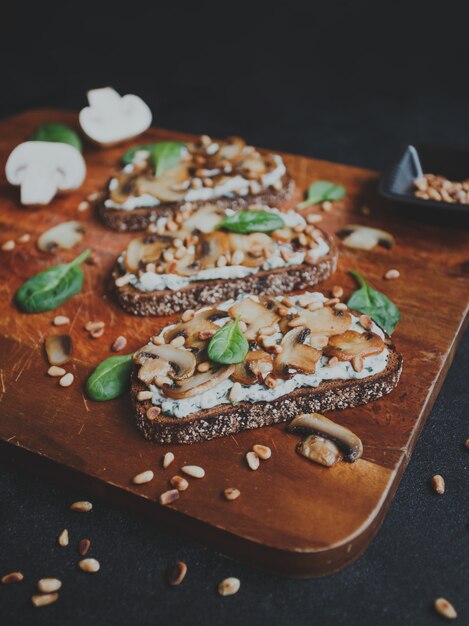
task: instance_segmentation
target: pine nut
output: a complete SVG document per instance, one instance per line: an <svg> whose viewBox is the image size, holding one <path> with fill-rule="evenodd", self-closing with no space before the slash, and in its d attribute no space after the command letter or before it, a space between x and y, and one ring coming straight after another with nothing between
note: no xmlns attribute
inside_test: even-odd
<svg viewBox="0 0 469 626"><path fill-rule="evenodd" d="M160 504L165 506L172 503L178 499L179 499L179 492L176 488L171 490L167 491L160 495L159 500Z"/></svg>
<svg viewBox="0 0 469 626"><path fill-rule="evenodd" d="M130 282L131 276L130 274L124 274L123 276L119 276L119 277L115 279L115 286L118 287L122 287L126 285Z"/></svg>
<svg viewBox="0 0 469 626"><path fill-rule="evenodd" d="M274 335L277 332L274 326L268 326L260 329L259 332L261 335L268 336Z"/></svg>
<svg viewBox="0 0 469 626"><path fill-rule="evenodd" d="M220 582L218 586L218 592L220 596L228 596L236 594L240 588L240 579L233 577L229 577Z"/></svg>
<svg viewBox="0 0 469 626"><path fill-rule="evenodd" d="M308 305L307 308L310 311L315 311L320 309L323 308L323 303L319 301L315 301L317 302L313 302Z"/></svg>
<svg viewBox="0 0 469 626"><path fill-rule="evenodd" d="M57 539L58 543L61 547L65 547L69 545L69 534L67 529L63 529Z"/></svg>
<svg viewBox="0 0 469 626"><path fill-rule="evenodd" d="M151 391L141 391L137 393L137 400L140 401L144 401L149 400L151 399L153 395Z"/></svg>
<svg viewBox="0 0 469 626"><path fill-rule="evenodd" d="M240 383L239 382L235 382L231 388L229 394L229 398L230 402L234 403L238 402L241 398L242 392L242 388Z"/></svg>
<svg viewBox="0 0 469 626"><path fill-rule="evenodd" d="M4 584L10 584L20 582L24 579L24 575L20 572L12 572L5 575L1 578L1 583Z"/></svg>
<svg viewBox="0 0 469 626"><path fill-rule="evenodd" d="M258 457L263 460L266 460L270 458L272 453L270 447L259 444L255 444L253 447L253 450Z"/></svg>
<svg viewBox="0 0 469 626"><path fill-rule="evenodd" d="M321 215L312 213L307 216L306 219L309 225L310 224L314 224L319 222L323 219Z"/></svg>
<svg viewBox="0 0 469 626"><path fill-rule="evenodd" d="M55 317L53 321L53 325L58 326L65 325L70 323L70 319L66 316L63 316L59 315Z"/></svg>
<svg viewBox="0 0 469 626"><path fill-rule="evenodd" d="M204 362L202 362L197 365L197 371L203 373L203 372L207 372L210 368L210 362L206 361Z"/></svg>
<svg viewBox="0 0 469 626"><path fill-rule="evenodd" d="M182 314L182 318L181 318L183 322L187 322L192 320L194 318L195 312L193 309L188 309Z"/></svg>
<svg viewBox="0 0 469 626"><path fill-rule="evenodd" d="M238 323L238 326L242 333L246 332L247 328L247 324L243 321L241 319Z"/></svg>
<svg viewBox="0 0 469 626"><path fill-rule="evenodd" d="M61 377L65 375L67 371L63 368L58 366L51 366L47 371L48 375L52 377Z"/></svg>
<svg viewBox="0 0 469 626"><path fill-rule="evenodd" d="M96 339L102 337L104 333L104 328L99 328L90 332L90 336L94 339Z"/></svg>
<svg viewBox="0 0 469 626"><path fill-rule="evenodd" d="M332 209L332 205L333 206L331 201L325 200L327 201L322 202L321 207L322 210L326 212L330 211Z"/></svg>
<svg viewBox="0 0 469 626"><path fill-rule="evenodd" d="M29 234L27 233L26 233L22 235L17 239L17 243L25 243L29 242L31 238Z"/></svg>
<svg viewBox="0 0 469 626"><path fill-rule="evenodd" d="M59 579L55 578L43 578L38 581L38 590L42 593L50 593L58 591L62 587L62 583Z"/></svg>
<svg viewBox="0 0 469 626"><path fill-rule="evenodd" d="M388 280L392 280L397 279L400 277L400 272L396 269L389 269L384 275L384 279Z"/></svg>
<svg viewBox="0 0 469 626"><path fill-rule="evenodd" d="M187 565L182 561L178 561L175 563L170 565L167 569L167 574L166 576L168 584L172 586L176 586L182 583L186 575L187 571Z"/></svg>
<svg viewBox="0 0 469 626"><path fill-rule="evenodd" d="M241 250L236 250L233 254L231 260L231 264L234 265L240 265L243 263L245 256L244 252Z"/></svg>
<svg viewBox="0 0 469 626"><path fill-rule="evenodd" d="M264 383L268 388L272 389L276 387L278 383L277 379L273 375L269 373L264 379Z"/></svg>
<svg viewBox="0 0 469 626"><path fill-rule="evenodd" d="M165 469L171 465L175 458L174 454L172 452L168 452L164 454L162 461L162 465L164 469Z"/></svg>
<svg viewBox="0 0 469 626"><path fill-rule="evenodd" d="M161 413L161 408L154 406L147 408L146 415L147 419L151 421L157 418Z"/></svg>
<svg viewBox="0 0 469 626"><path fill-rule="evenodd" d="M36 594L31 597L31 601L35 607L40 607L49 605L57 601L59 596L58 593L51 593L47 594Z"/></svg>
<svg viewBox="0 0 469 626"><path fill-rule="evenodd" d="M179 491L186 491L189 486L189 484L187 480L180 476L176 475L171 478L170 482L171 486L172 486Z"/></svg>
<svg viewBox="0 0 469 626"><path fill-rule="evenodd" d="M217 331L213 330L207 330L203 331L200 331L198 334L198 338L202 340L207 340L212 338L213 336Z"/></svg>
<svg viewBox="0 0 469 626"><path fill-rule="evenodd" d="M80 560L78 564L81 570L88 573L94 573L98 572L100 568L100 564L96 559L92 558L86 558L81 560Z"/></svg>
<svg viewBox="0 0 469 626"><path fill-rule="evenodd" d="M432 477L432 483L434 490L437 494L441 495L445 493L445 483L444 478L440 475L436 475Z"/></svg>
<svg viewBox="0 0 469 626"><path fill-rule="evenodd" d="M13 240L8 240L2 244L1 249L4 251L10 251L14 249L15 247L15 241Z"/></svg>
<svg viewBox="0 0 469 626"><path fill-rule="evenodd" d="M226 256L222 255L217 259L216 266L220 268L223 267L224 267L227 265L227 261Z"/></svg>
<svg viewBox="0 0 469 626"><path fill-rule="evenodd" d="M83 512L83 513L91 511L93 507L92 503L88 501L79 501L75 502L70 505L70 509L73 511L79 512Z"/></svg>
<svg viewBox="0 0 469 626"><path fill-rule="evenodd" d="M332 367L338 364L339 361L337 357L331 357L328 362L328 366Z"/></svg>
<svg viewBox="0 0 469 626"><path fill-rule="evenodd" d="M182 347L185 343L185 337L181 335L177 335L170 343L171 345L178 348Z"/></svg>
<svg viewBox="0 0 469 626"><path fill-rule="evenodd" d="M86 323L84 329L88 332L92 332L101 329L105 327L105 323L102 321L90 321Z"/></svg>
<svg viewBox="0 0 469 626"><path fill-rule="evenodd" d="M457 619L457 613L453 605L449 601L444 598L440 597L434 601L434 607L437 613L444 617L448 619Z"/></svg>
<svg viewBox="0 0 469 626"><path fill-rule="evenodd" d="M153 480L154 476L154 472L150 470L146 470L146 471L140 473L134 476L132 480L133 483L138 485L145 484Z"/></svg>
<svg viewBox="0 0 469 626"><path fill-rule="evenodd" d="M85 538L86 539L82 539L79 543L78 550L80 556L85 556L89 550L91 543L89 539Z"/></svg>
<svg viewBox="0 0 469 626"><path fill-rule="evenodd" d="M74 381L74 375L71 373L67 373L61 377L59 381L59 385L62 387L67 387L71 386Z"/></svg>
<svg viewBox="0 0 469 626"><path fill-rule="evenodd" d="M111 347L111 351L117 352L123 349L127 344L127 339L123 336L121 335L116 338L113 343Z"/></svg>
<svg viewBox="0 0 469 626"><path fill-rule="evenodd" d="M336 298L331 298L327 300L324 302L324 306L332 306L339 303L339 298L334 297Z"/></svg>
<svg viewBox="0 0 469 626"><path fill-rule="evenodd" d="M346 311L348 308L346 304L341 302L338 303L334 305L334 309L338 311Z"/></svg>
<svg viewBox="0 0 469 626"><path fill-rule="evenodd" d="M202 467L194 465L190 465L186 466L183 466L181 469L182 472L194 478L203 478L205 475L205 471Z"/></svg>
<svg viewBox="0 0 469 626"><path fill-rule="evenodd" d="M306 322L304 318L300 316L298 316L290 321L288 324L288 326L292 327L292 328L300 326L304 326Z"/></svg>
<svg viewBox="0 0 469 626"><path fill-rule="evenodd" d="M224 489L224 496L226 500L231 501L232 501L236 499L241 495L240 491L237 488L231 487Z"/></svg>
<svg viewBox="0 0 469 626"><path fill-rule="evenodd" d="M250 469L254 471L258 469L260 464L259 458L255 451L249 451L246 455L246 460L248 465Z"/></svg>
<svg viewBox="0 0 469 626"><path fill-rule="evenodd" d="M154 335L151 340L153 344L158 345L164 345L165 341L163 337L159 335Z"/></svg>
<svg viewBox="0 0 469 626"><path fill-rule="evenodd" d="M342 298L344 291L342 287L338 285L334 285L331 291L332 297L337 298Z"/></svg>
<svg viewBox="0 0 469 626"><path fill-rule="evenodd" d="M364 366L364 362L362 357L360 356L354 356L351 361L352 366L354 370L358 373L362 371Z"/></svg>
<svg viewBox="0 0 469 626"><path fill-rule="evenodd" d="M77 210L81 212L88 210L90 207L90 206L89 202L85 201L83 201L78 204Z"/></svg>
<svg viewBox="0 0 469 626"><path fill-rule="evenodd" d="M359 318L359 322L362 327L366 330L371 330L373 323L371 318L367 315L360 315Z"/></svg>

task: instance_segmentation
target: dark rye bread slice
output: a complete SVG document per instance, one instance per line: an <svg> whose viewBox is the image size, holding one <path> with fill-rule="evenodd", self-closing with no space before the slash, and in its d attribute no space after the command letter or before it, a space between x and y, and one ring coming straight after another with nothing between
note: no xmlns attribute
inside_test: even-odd
<svg viewBox="0 0 469 626"><path fill-rule="evenodd" d="M300 388L269 402L241 402L236 405L222 404L210 409L202 410L183 418L178 418L160 415L153 419L146 417L147 410L153 406L150 401L137 401L137 392L149 389L137 377L137 368L132 372L131 391L136 413L136 424L147 440L165 444L189 444L235 434L242 431L290 421L299 414L349 408L369 403L391 392L397 384L402 370L402 357L388 337L386 343L389 350L389 357L385 370L366 379L335 380L324 382L315 388Z"/></svg>
<svg viewBox="0 0 469 626"><path fill-rule="evenodd" d="M133 232L145 230L148 226L159 218L165 216L171 216L187 202L171 203L163 203L157 206L136 208L130 211L126 210L107 208L104 204L106 197L97 206L98 215L104 225L113 230L121 232ZM282 177L282 187L279 191L270 187L256 195L250 194L244 196L224 197L208 201L207 200L190 202L195 207L204 205L208 203L227 208L238 209L243 209L252 204L262 204L276 207L291 199L295 186L293 178L287 173Z"/></svg>
<svg viewBox="0 0 469 626"><path fill-rule="evenodd" d="M187 287L177 290L168 290L144 292L129 284L122 287L115 287L119 303L125 311L134 315L147 316L165 316L191 309L231 299L235 299L243 293L248 293L258 295L278 295L311 287L325 280L336 271L338 255L337 245L332 237L322 231L330 247L329 254L319 259L315 265L304 264L258 272L239 279L215 279L189 283ZM120 275L117 268L113 275L114 280Z"/></svg>

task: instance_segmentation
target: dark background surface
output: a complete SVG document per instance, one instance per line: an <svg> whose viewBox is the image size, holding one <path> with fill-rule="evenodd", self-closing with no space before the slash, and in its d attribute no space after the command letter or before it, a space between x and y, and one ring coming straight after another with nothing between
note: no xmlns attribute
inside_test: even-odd
<svg viewBox="0 0 469 626"><path fill-rule="evenodd" d="M255 4L141 3L80 5L64 2L59 5L11 6L2 17L0 52L2 61L1 117L34 107L55 106L78 109L85 105L85 89L111 84L122 93L137 93L151 105L156 126L223 136L238 132L254 144L377 169L384 168L404 143L421 141L469 148L469 34L463 3L343 2L336 0L327 3L259 2ZM19 569L27 575L24 584L0 588L0 622L6 626L38 624L50 625L257 624L359 625L436 624L443 622L431 609L432 600L441 594L451 600L459 610L461 624L469 624L469 590L466 573L469 554L469 453L462 444L469 435L467 388L469 365L469 339L467 333L381 530L363 557L343 572L320 580L296 581L270 576L243 566L137 518L95 502L94 512L83 516L69 512L69 503L88 494L73 493L0 460L0 574ZM29 603L36 579L55 575L64 581L58 604L36 610ZM92 577L76 570L76 541L85 536L93 541L92 555L102 563L102 571ZM163 575L167 563L179 557L188 563L188 577L179 589L167 589ZM216 584L229 574L241 578L241 591L233 598L218 598ZM446 478L447 492L442 498L433 494L428 481L437 471ZM56 546L56 536L64 526L70 528L71 544L65 552Z"/></svg>

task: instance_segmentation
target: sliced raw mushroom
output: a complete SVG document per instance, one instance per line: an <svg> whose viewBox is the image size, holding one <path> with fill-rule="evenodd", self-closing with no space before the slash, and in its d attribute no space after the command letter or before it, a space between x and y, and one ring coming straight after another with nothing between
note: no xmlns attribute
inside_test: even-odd
<svg viewBox="0 0 469 626"><path fill-rule="evenodd" d="M45 342L45 349L49 363L52 365L62 365L70 360L72 352L72 340L69 334L64 334L60 335L53 335L47 338Z"/></svg>
<svg viewBox="0 0 469 626"><path fill-rule="evenodd" d="M177 387L164 387L164 395L176 399L182 399L197 396L216 386L231 376L235 368L234 364L217 370L209 370L203 373L197 374L184 381L178 383Z"/></svg>
<svg viewBox="0 0 469 626"><path fill-rule="evenodd" d="M303 327L298 327L289 331L283 338L281 342L282 352L276 355L274 361L274 372L278 377L287 378L291 376L296 372L309 374L314 373L317 363L321 356L321 351L303 343L310 336L310 329ZM290 370L294 370L293 374Z"/></svg>
<svg viewBox="0 0 469 626"><path fill-rule="evenodd" d="M137 195L148 194L153 196L163 202L178 202L184 199L185 194L185 190L176 190L176 188L180 189L181 185L189 179L189 171L187 165L183 163L179 164L167 170L159 176L151 178L147 176L142 176L137 179L136 188Z"/></svg>
<svg viewBox="0 0 469 626"><path fill-rule="evenodd" d="M232 376L233 380L244 385L251 385L264 380L265 376L271 372L273 368L272 356L267 352L260 350L249 351L246 356L245 360L235 366L235 370Z"/></svg>
<svg viewBox="0 0 469 626"><path fill-rule="evenodd" d="M207 346L211 333L218 331L220 327L214 323L214 320L227 317L227 313L214 308L210 308L197 314L190 320L186 322L179 322L167 330L164 335L165 342L169 342L179 336L185 337L185 347L199 351ZM203 337L204 333L207 333L207 338Z"/></svg>
<svg viewBox="0 0 469 626"><path fill-rule="evenodd" d="M68 222L63 222L49 229L40 235L37 241L37 247L44 252L52 252L59 249L70 249L82 240L85 230L81 223L75 221L66 221Z"/></svg>
<svg viewBox="0 0 469 626"><path fill-rule="evenodd" d="M361 440L351 431L347 428L338 424L318 413L298 415L291 423L288 428L289 432L311 435L315 435L333 441L342 452L346 461L353 462L362 456L363 450L363 445Z"/></svg>
<svg viewBox="0 0 469 626"><path fill-rule="evenodd" d="M331 467L344 458L338 446L331 440L315 435L311 435L298 444L297 449L298 453L312 461L328 467Z"/></svg>
<svg viewBox="0 0 469 626"><path fill-rule="evenodd" d="M341 334L330 336L328 345L324 349L324 353L331 357L336 357L341 361L349 361L356 357L360 357L364 358L372 355L381 353L384 348L384 342L379 336L372 332L361 333L351 330L349 330Z"/></svg>
<svg viewBox="0 0 469 626"><path fill-rule="evenodd" d="M350 248L365 250L372 250L377 244L388 249L392 248L395 243L394 237L389 233L382 230L360 225L347 225L336 233L341 238L344 245Z"/></svg>
<svg viewBox="0 0 469 626"><path fill-rule="evenodd" d="M260 329L274 325L280 318L276 312L267 308L260 302L258 302L248 297L237 303L229 309L229 314L235 319L238 315L240 320L246 323L248 327L245 333L245 337L249 341L255 340Z"/></svg>
<svg viewBox="0 0 469 626"><path fill-rule="evenodd" d="M218 260L221 256L225 256L230 250L229 245L229 239L227 234L216 230L215 232L205 233L200 236L196 251L196 257L200 263L200 269L210 269L216 266Z"/></svg>
<svg viewBox="0 0 469 626"><path fill-rule="evenodd" d="M231 136L233 137L228 137L226 141L221 143L220 147L216 155L218 160L226 160L233 161L237 159L242 153L243 149L246 145L244 140L237 136Z"/></svg>
<svg viewBox="0 0 469 626"><path fill-rule="evenodd" d="M138 376L142 381L148 384L154 380L155 376L168 376L175 380L181 380L189 378L194 372L196 365L196 360L194 355L190 351L167 344L159 345L148 344L140 351L134 355L134 360L140 356L143 356L143 363L139 371Z"/></svg>
<svg viewBox="0 0 469 626"><path fill-rule="evenodd" d="M317 334L329 336L343 333L350 328L352 321L351 315L346 311L340 311L328 306L312 311L298 307L298 315L289 322L290 325L297 325L299 318L304 326L310 330L312 334Z"/></svg>
<svg viewBox="0 0 469 626"><path fill-rule="evenodd" d="M224 217L225 213L223 209L215 205L208 204L201 207L196 211L187 219L183 222L182 229L185 231L191 233L195 231L203 233L209 233L214 231L216 227Z"/></svg>

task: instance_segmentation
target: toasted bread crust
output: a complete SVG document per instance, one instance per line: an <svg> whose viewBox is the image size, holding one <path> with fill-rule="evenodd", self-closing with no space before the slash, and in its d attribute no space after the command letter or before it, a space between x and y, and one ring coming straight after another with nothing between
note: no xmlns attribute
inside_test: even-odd
<svg viewBox="0 0 469 626"><path fill-rule="evenodd" d="M261 271L243 278L226 280L213 280L194 282L179 290L169 290L150 292L143 292L131 285L115 288L119 303L125 311L134 315L147 316L164 316L238 297L243 293L251 293L257 295L277 295L311 287L326 279L335 272L337 264L338 254L337 246L332 237L323 232L324 237L328 242L330 249L327 255L319 259L315 265L302 264L273 270ZM114 281L119 275L117 267L113 275Z"/></svg>
<svg viewBox="0 0 469 626"><path fill-rule="evenodd" d="M132 373L131 395L135 406L137 426L147 440L165 444L173 443L189 444L235 434L242 431L290 421L298 414L306 412L321 412L358 406L371 402L391 392L397 384L402 370L403 359L389 338L386 341L390 354L385 370L365 379L336 380L324 382L315 388L299 388L270 402L241 402L237 405L223 404L213 408L199 411L184 418L169 417L161 415L151 421L145 414L152 405L150 401L137 401L137 393L148 388L137 377L137 368Z"/></svg>
<svg viewBox="0 0 469 626"><path fill-rule="evenodd" d="M143 207L134 209L130 211L106 208L104 204L105 198L97 205L97 212L100 219L108 228L121 232L133 232L145 230L148 226L159 218L165 216L171 216L183 206L186 202L160 204L154 207ZM252 204L262 204L276 207L292 198L295 187L294 179L287 173L282 177L282 187L279 191L269 188L256 195L250 194L243 196L236 196L232 198L223 197L210 201L210 204L233 209L243 209ZM205 200L190 203L194 206L201 206L209 202Z"/></svg>

